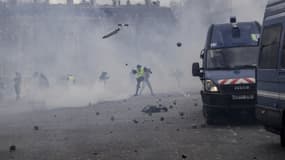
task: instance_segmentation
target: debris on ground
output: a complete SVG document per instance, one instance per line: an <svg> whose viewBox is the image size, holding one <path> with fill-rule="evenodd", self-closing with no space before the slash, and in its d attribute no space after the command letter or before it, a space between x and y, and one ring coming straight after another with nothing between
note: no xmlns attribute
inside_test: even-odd
<svg viewBox="0 0 285 160"><path fill-rule="evenodd" d="M16 146L15 145L11 145L9 148L9 152L15 152L16 150Z"/></svg>
<svg viewBox="0 0 285 160"><path fill-rule="evenodd" d="M185 113L184 115L184 112L180 112L179 115L182 117L184 117Z"/></svg>
<svg viewBox="0 0 285 160"><path fill-rule="evenodd" d="M147 106L143 108L142 112L149 114L156 113L164 112L168 112L168 109L165 107L159 107L152 105L147 105Z"/></svg>
<svg viewBox="0 0 285 160"><path fill-rule="evenodd" d="M197 107L198 105L198 103L194 103L194 106Z"/></svg>
<svg viewBox="0 0 285 160"><path fill-rule="evenodd" d="M178 128L175 130L178 132L181 130Z"/></svg>
<svg viewBox="0 0 285 160"><path fill-rule="evenodd" d="M34 126L34 130L37 131L39 130L39 127L38 126Z"/></svg>
<svg viewBox="0 0 285 160"><path fill-rule="evenodd" d="M181 157L183 158L181 159L186 159L187 157L187 156L183 154Z"/></svg>
<svg viewBox="0 0 285 160"><path fill-rule="evenodd" d="M173 102L173 105L177 105L177 101L175 99Z"/></svg>
<svg viewBox="0 0 285 160"><path fill-rule="evenodd" d="M99 155L99 153L95 152L91 153L95 156Z"/></svg>
<svg viewBox="0 0 285 160"><path fill-rule="evenodd" d="M194 124L190 127L193 129L197 129L199 127L195 124Z"/></svg>
<svg viewBox="0 0 285 160"><path fill-rule="evenodd" d="M136 124L140 123L136 120L134 120L132 121Z"/></svg>
<svg viewBox="0 0 285 160"><path fill-rule="evenodd" d="M113 115L111 118L111 121L114 121L115 119Z"/></svg>
<svg viewBox="0 0 285 160"><path fill-rule="evenodd" d="M138 153L138 150L134 150L135 153Z"/></svg>
<svg viewBox="0 0 285 160"><path fill-rule="evenodd" d="M201 124L200 127L202 128L206 128L208 126L205 124Z"/></svg>
<svg viewBox="0 0 285 160"><path fill-rule="evenodd" d="M99 116L101 114L98 112L96 112L96 115Z"/></svg>
<svg viewBox="0 0 285 160"><path fill-rule="evenodd" d="M171 105L168 107L171 109L175 108Z"/></svg>
<svg viewBox="0 0 285 160"><path fill-rule="evenodd" d="M164 121L165 119L166 118L162 117L161 116L160 121Z"/></svg>

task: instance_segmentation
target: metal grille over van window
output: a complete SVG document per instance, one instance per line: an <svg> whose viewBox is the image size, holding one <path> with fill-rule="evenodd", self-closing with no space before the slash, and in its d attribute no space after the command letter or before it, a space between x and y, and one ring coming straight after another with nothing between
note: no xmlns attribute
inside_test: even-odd
<svg viewBox="0 0 285 160"><path fill-rule="evenodd" d="M262 38L261 51L259 62L259 68L264 69L272 69L277 67L277 61L280 44L281 35L282 31L282 25L276 25L269 27L265 27L264 30Z"/></svg>

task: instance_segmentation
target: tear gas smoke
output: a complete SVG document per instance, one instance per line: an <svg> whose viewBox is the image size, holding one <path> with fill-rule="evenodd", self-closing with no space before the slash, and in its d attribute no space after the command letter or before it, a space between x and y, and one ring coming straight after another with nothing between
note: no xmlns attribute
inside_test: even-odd
<svg viewBox="0 0 285 160"><path fill-rule="evenodd" d="M65 16L48 16L41 19L35 16L29 18L25 17L17 16L10 23L9 28L18 27L13 34L17 39L17 44L11 44L9 43L2 46L1 71L1 75L9 81L10 91L8 95L13 96L12 86L13 76L16 71L22 73L23 79L23 87L22 96L23 100L32 101L43 101L49 106L57 107L66 106L83 106L90 102L95 103L102 100L113 100L125 98L134 94L135 88L135 77L130 75L131 70L138 64L152 68L153 73L151 80L155 93L169 93L178 92L183 93L190 90L197 91L200 87L200 83L198 79L192 77L191 70L192 62L199 61L199 53L203 47L207 32L208 26L212 23L228 22L229 17L233 15L237 16L239 20L261 20L263 15L265 2L258 0L245 0L228 3L224 1L213 1L185 0L183 3L175 8L178 24L165 27L164 24L158 24L150 23L139 26L139 30L134 24L130 23L128 28L122 28L122 30L108 39L102 39L103 36L113 30L118 24L103 20L94 23L91 19L73 16L73 9L66 10ZM50 82L50 87L44 90L37 87L33 81L33 72L44 73L48 78ZM65 82L67 74L73 74L76 79L76 84L71 86ZM102 72L107 72L110 77L105 84L98 79ZM176 46L177 41L181 42L181 47ZM208 11L211 6L210 13L205 13ZM172 28L172 32L169 32L169 28Z"/></svg>

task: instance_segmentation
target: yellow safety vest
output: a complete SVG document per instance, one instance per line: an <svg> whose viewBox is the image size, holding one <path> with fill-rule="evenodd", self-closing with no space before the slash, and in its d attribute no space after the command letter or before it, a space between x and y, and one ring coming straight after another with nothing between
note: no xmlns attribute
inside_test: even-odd
<svg viewBox="0 0 285 160"><path fill-rule="evenodd" d="M144 75L144 69L142 68L140 69L138 69L137 72L137 78L143 77Z"/></svg>

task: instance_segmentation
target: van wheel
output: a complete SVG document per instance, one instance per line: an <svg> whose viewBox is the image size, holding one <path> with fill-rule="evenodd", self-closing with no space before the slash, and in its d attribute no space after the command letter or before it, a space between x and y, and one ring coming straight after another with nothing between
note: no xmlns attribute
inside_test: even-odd
<svg viewBox="0 0 285 160"><path fill-rule="evenodd" d="M210 125L214 124L215 120L214 121L215 117L215 112L211 109L210 109L207 107L203 105L203 115L206 120L206 122L209 126Z"/></svg>
<svg viewBox="0 0 285 160"><path fill-rule="evenodd" d="M280 134L280 138L281 146L284 147L285 147L285 125L283 122L283 126Z"/></svg>

